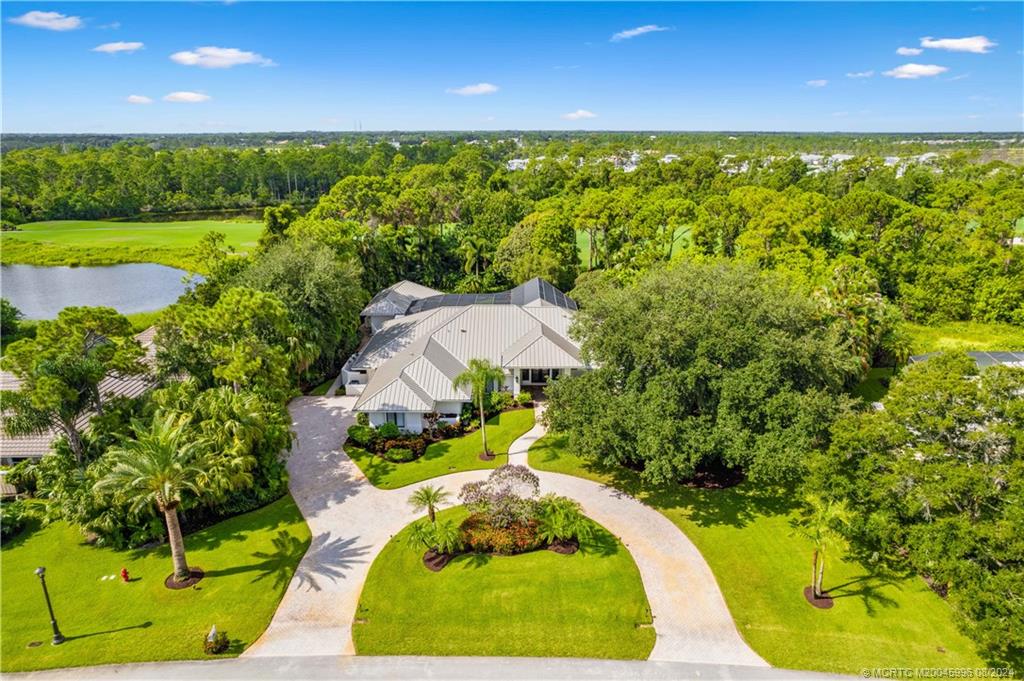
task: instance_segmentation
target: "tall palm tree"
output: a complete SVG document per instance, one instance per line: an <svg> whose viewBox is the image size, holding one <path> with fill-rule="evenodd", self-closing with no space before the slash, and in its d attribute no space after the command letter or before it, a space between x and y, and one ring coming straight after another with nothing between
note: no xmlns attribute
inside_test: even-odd
<svg viewBox="0 0 1024 681"><path fill-rule="evenodd" d="M148 426L140 422L134 424L135 438L122 446L111 450L108 454L113 461L112 469L94 486L97 491L113 493L126 496L130 501L132 514L139 515L147 507L155 504L165 519L176 581L184 581L190 574L177 513L184 492L200 493L205 471L198 465L201 455L202 442L188 439L186 430L187 422L168 415L164 417L155 417Z"/></svg>
<svg viewBox="0 0 1024 681"><path fill-rule="evenodd" d="M450 494L441 487L428 485L419 488L410 496L409 502L417 513L426 509L431 524L436 524L436 512L439 506L449 500Z"/></svg>
<svg viewBox="0 0 1024 681"><path fill-rule="evenodd" d="M850 514L845 501L825 500L816 495L807 495L806 500L807 505L799 521L799 534L812 542L813 548L811 588L815 598L823 597L822 584L824 572L826 550L843 546L843 537L839 528L849 524Z"/></svg>
<svg viewBox="0 0 1024 681"><path fill-rule="evenodd" d="M468 364L468 368L453 379L453 385L457 390L466 387L470 388L472 401L478 405L484 455L490 454L487 444L486 429L485 398L490 382L501 382L504 378L504 373L501 368L483 359L471 359Z"/></svg>

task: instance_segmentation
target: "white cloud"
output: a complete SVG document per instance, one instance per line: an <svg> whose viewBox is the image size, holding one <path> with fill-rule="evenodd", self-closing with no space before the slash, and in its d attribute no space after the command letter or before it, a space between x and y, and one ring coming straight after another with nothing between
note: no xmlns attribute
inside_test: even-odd
<svg viewBox="0 0 1024 681"><path fill-rule="evenodd" d="M462 87L445 89L447 93L463 96L471 96L493 94L499 90L498 86L490 83L482 82L475 84L467 85Z"/></svg>
<svg viewBox="0 0 1024 681"><path fill-rule="evenodd" d="M83 22L80 16L70 16L50 11L30 11L20 16L10 18L8 22L29 27L57 31L65 31L74 30L83 27Z"/></svg>
<svg viewBox="0 0 1024 681"><path fill-rule="evenodd" d="M866 70L868 71L854 72L850 72L846 73L847 77L856 79L863 78L868 78L872 77L876 73L872 70Z"/></svg>
<svg viewBox="0 0 1024 681"><path fill-rule="evenodd" d="M142 105L150 104L154 101L146 96L133 94L126 97L126 101L131 104Z"/></svg>
<svg viewBox="0 0 1024 681"><path fill-rule="evenodd" d="M168 94L163 97L164 101L172 102L195 103L205 102L211 99L211 97L202 93L186 91L176 91Z"/></svg>
<svg viewBox="0 0 1024 681"><path fill-rule="evenodd" d="M883 75L898 79L915 79L936 76L948 71L947 67L936 65L925 65L913 63L909 63L900 66L888 71L883 72Z"/></svg>
<svg viewBox="0 0 1024 681"><path fill-rule="evenodd" d="M830 82L826 79L815 79L806 81L806 85L810 87L817 88L821 88L826 86Z"/></svg>
<svg viewBox="0 0 1024 681"><path fill-rule="evenodd" d="M103 30L118 30L121 26L121 22L115 21L108 24L100 25L96 27Z"/></svg>
<svg viewBox="0 0 1024 681"><path fill-rule="evenodd" d="M647 33L668 31L672 29L668 27L661 26L654 24L649 24L621 31L614 34L609 41L616 42L633 38Z"/></svg>
<svg viewBox="0 0 1024 681"><path fill-rule="evenodd" d="M942 50L983 54L987 53L998 44L989 40L986 36L975 36L960 38L950 38L934 39L930 37L921 38L920 43L922 47Z"/></svg>
<svg viewBox="0 0 1024 681"><path fill-rule="evenodd" d="M948 79L951 81L957 81L969 78L970 74L968 73L966 74L959 74Z"/></svg>
<svg viewBox="0 0 1024 681"><path fill-rule="evenodd" d="M901 46L896 51L896 53L902 56L915 56L920 55L924 50L920 48L907 47Z"/></svg>
<svg viewBox="0 0 1024 681"><path fill-rule="evenodd" d="M226 48L211 46L205 46L190 50L177 52L171 55L170 59L175 62L184 65L211 69L216 68L229 68L240 65L253 64L264 66L274 66L275 62L255 52L240 50L236 48Z"/></svg>
<svg viewBox="0 0 1024 681"><path fill-rule="evenodd" d="M568 113L562 115L561 118L573 121L587 119L592 119L597 117L597 114L587 110L581 109L577 109L576 111Z"/></svg>
<svg viewBox="0 0 1024 681"><path fill-rule="evenodd" d="M113 54L113 53L126 52L130 53L138 50L144 48L144 43L140 42L129 42L120 41L101 44L91 50L97 52Z"/></svg>

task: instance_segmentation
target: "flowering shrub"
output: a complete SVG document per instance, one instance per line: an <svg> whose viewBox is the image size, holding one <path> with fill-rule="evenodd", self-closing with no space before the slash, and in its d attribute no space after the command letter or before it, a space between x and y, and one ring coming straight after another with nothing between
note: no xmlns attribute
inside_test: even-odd
<svg viewBox="0 0 1024 681"><path fill-rule="evenodd" d="M463 543L472 551L505 555L510 555L538 549L544 542L538 534L536 521L530 520L523 523L514 523L501 528L492 524L484 514L476 513L465 519L460 527Z"/></svg>
<svg viewBox="0 0 1024 681"><path fill-rule="evenodd" d="M536 512L536 498L539 492L539 478L526 467L518 465L504 465L494 470L485 481L468 483L463 486L459 495L460 500L474 513L480 514L485 517L489 525L499 528L506 528L516 524L522 525L532 521Z"/></svg>

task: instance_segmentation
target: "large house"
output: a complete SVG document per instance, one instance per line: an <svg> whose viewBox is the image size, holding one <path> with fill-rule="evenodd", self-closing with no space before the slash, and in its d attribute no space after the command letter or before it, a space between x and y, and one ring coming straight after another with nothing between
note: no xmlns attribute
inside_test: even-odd
<svg viewBox="0 0 1024 681"><path fill-rule="evenodd" d="M343 374L347 394L358 395L354 410L368 414L372 426L391 422L407 432L422 432L425 414L438 413L442 421L455 422L471 398L467 391L453 386L453 379L467 368L470 359L485 359L505 370L504 382L495 388L517 394L567 372L578 372L588 368L580 356L580 349L567 333L577 307L575 302L545 280L533 279L509 291L483 294L444 294L408 281L400 282L377 294L361 314L372 334L364 347L346 363Z"/></svg>

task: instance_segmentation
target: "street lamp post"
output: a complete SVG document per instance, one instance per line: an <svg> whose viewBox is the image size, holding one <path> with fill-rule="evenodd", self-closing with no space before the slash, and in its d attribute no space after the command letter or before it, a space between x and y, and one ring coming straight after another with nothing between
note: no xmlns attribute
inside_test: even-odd
<svg viewBox="0 0 1024 681"><path fill-rule="evenodd" d="M57 624L45 580L45 567L40 567L35 570L35 574L39 576L50 617L53 632L52 645L58 645L64 642L65 638L60 631Z"/></svg>

